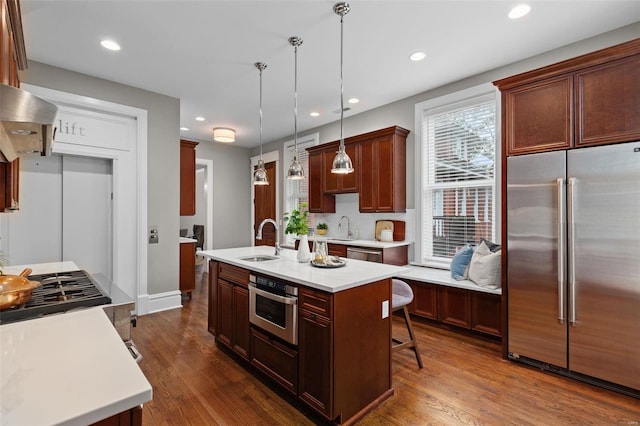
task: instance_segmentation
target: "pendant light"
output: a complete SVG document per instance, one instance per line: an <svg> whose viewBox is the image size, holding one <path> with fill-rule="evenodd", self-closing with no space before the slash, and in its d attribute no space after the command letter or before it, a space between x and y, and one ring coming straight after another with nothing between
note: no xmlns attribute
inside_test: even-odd
<svg viewBox="0 0 640 426"><path fill-rule="evenodd" d="M294 120L294 148L293 159L287 173L287 178L291 180L299 180L304 179L304 171L302 166L298 160L297 133L297 49L304 41L299 37L293 36L288 39L289 43L294 47Z"/></svg>
<svg viewBox="0 0 640 426"><path fill-rule="evenodd" d="M267 174L264 163L262 157L262 74L263 70L267 68L267 64L261 62L257 62L253 65L259 70L260 74L260 110L259 114L260 118L259 122L260 124L260 158L258 163L257 168L254 174L254 185L269 185Z"/></svg>
<svg viewBox="0 0 640 426"><path fill-rule="evenodd" d="M339 2L334 5L333 10L336 14L340 15L340 25L341 29L340 38L340 72L341 86L340 127L340 147L333 161L332 166L331 173L340 174L345 174L352 173L354 170L352 162L345 150L345 147L343 135L343 118L344 118L343 87L343 18L350 10L349 4L345 2Z"/></svg>

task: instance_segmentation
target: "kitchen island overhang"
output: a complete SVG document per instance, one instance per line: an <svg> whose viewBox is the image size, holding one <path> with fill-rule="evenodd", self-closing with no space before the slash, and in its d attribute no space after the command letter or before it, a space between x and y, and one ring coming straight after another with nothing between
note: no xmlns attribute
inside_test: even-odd
<svg viewBox="0 0 640 426"><path fill-rule="evenodd" d="M339 424L353 424L394 394L391 381L391 277L404 273L407 268L348 259L344 268L317 268L307 263L298 263L294 250L283 250L278 259L256 262L241 259L246 257L273 256L274 247L262 246L204 251L197 253L211 259L209 267L209 331L215 336L218 347L233 355L235 360L249 369L254 370L274 381L288 394L293 394L298 400L328 421ZM249 304L255 309L257 296L248 278L255 275L298 286L297 317L298 345L291 344L249 321Z"/></svg>

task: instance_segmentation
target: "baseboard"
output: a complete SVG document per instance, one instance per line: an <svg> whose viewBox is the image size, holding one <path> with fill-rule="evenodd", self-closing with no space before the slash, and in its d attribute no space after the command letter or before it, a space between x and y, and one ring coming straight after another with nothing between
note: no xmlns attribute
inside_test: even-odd
<svg viewBox="0 0 640 426"><path fill-rule="evenodd" d="M139 296L138 300L137 313L139 315L144 315L182 307L182 299L180 291L172 291L156 294Z"/></svg>

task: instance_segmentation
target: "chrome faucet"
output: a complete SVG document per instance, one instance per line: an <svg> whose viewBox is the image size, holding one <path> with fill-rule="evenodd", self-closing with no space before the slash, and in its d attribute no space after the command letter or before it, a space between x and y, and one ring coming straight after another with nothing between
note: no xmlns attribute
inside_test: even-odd
<svg viewBox="0 0 640 426"><path fill-rule="evenodd" d="M275 229L276 238L275 247L275 254L276 256L280 255L281 249L279 241L279 229L278 225L276 221L270 218L268 218L263 220L260 224L255 238L259 240L263 239L262 238L262 234L263 226L267 223L271 223L274 225Z"/></svg>
<svg viewBox="0 0 640 426"><path fill-rule="evenodd" d="M352 230L351 232L350 225L350 219L346 216L342 216L339 222L338 228L341 229L342 223L342 219L347 219L347 237L348 239L352 239L353 237Z"/></svg>

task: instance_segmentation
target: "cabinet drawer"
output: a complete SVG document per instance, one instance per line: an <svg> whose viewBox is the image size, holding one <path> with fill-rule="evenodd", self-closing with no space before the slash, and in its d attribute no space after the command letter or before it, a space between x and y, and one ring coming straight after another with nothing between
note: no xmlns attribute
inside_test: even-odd
<svg viewBox="0 0 640 426"><path fill-rule="evenodd" d="M247 287L249 280L249 271L239 267L230 264L220 263L218 276L227 280L234 283Z"/></svg>
<svg viewBox="0 0 640 426"><path fill-rule="evenodd" d="M300 287L299 304L299 308L304 309L317 314L322 315L328 318L332 317L332 298L331 294L303 287Z"/></svg>
<svg viewBox="0 0 640 426"><path fill-rule="evenodd" d="M328 254L331 255L335 256L346 257L347 247L346 245L338 244L328 243Z"/></svg>
<svg viewBox="0 0 640 426"><path fill-rule="evenodd" d="M255 329L251 327L251 364L255 366L277 382L294 395L297 395L298 387L298 352L275 340Z"/></svg>

